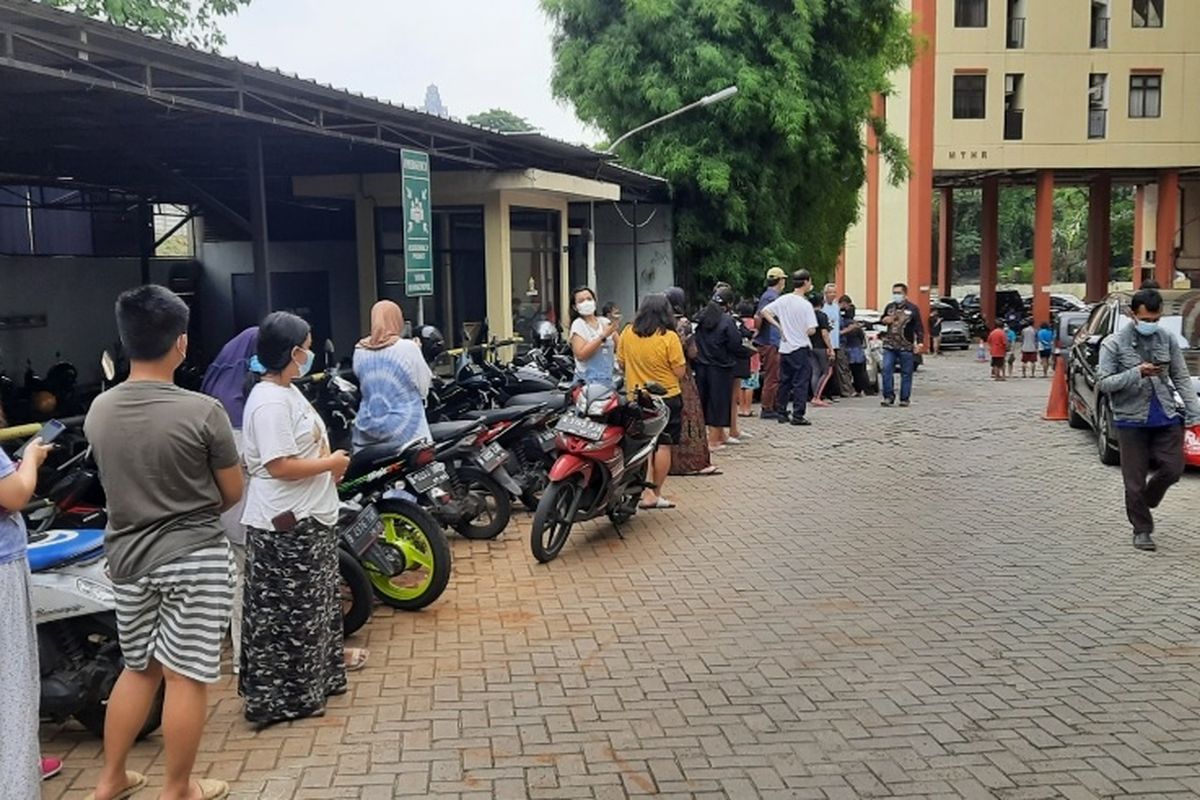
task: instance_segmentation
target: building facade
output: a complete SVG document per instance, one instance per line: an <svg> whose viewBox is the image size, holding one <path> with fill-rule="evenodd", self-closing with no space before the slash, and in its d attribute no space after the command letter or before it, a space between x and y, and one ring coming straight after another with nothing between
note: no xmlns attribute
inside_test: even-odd
<svg viewBox="0 0 1200 800"><path fill-rule="evenodd" d="M848 234L841 270L843 285L866 306L876 307L896 280L909 283L913 297L927 307L932 296L951 293L953 191L956 187L983 189L981 293L987 311L996 283L999 192L1006 186L1037 186L1034 257L1034 314L1048 319L1053 233L1053 191L1056 186L1081 185L1091 188L1087 299L1099 299L1109 284L1109 210L1113 184L1136 186L1137 216L1133 257L1135 282L1151 274L1163 285L1173 284L1177 270L1200 278L1200 24L1200 3L1187 0L910 0L920 52L911 69L894 76L894 91L876 100L876 113L908 141L912 165L910 180L897 184L869 147L859 223Z"/></svg>

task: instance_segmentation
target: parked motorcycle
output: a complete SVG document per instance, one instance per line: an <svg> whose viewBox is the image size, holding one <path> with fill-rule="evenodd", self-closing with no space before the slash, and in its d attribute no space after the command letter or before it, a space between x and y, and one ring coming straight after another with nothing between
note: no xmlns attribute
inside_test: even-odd
<svg viewBox="0 0 1200 800"><path fill-rule="evenodd" d="M534 515L530 538L532 554L542 564L558 557L575 523L607 515L617 530L636 513L647 482L648 468L659 436L668 424L669 412L661 397L666 391L656 383L649 385L628 402L614 390L597 384L588 384L575 389L573 407L558 420L556 427L559 456L550 472L550 480Z"/></svg>

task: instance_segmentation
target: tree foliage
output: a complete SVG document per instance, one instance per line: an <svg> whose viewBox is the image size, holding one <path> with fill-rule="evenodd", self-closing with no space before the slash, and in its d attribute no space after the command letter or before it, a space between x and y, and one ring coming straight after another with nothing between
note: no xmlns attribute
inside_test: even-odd
<svg viewBox="0 0 1200 800"><path fill-rule="evenodd" d="M207 49L215 49L226 40L217 26L219 18L235 13L241 6L248 5L251 0L40 0L47 4L69 11L83 14L144 33Z"/></svg>
<svg viewBox="0 0 1200 800"><path fill-rule="evenodd" d="M536 130L535 126L526 119L510 111L499 108L493 108L486 111L474 114L467 117L469 123L502 132L522 132Z"/></svg>
<svg viewBox="0 0 1200 800"><path fill-rule="evenodd" d="M734 83L740 91L733 99L694 111L631 138L618 149L624 162L672 181L676 205L676 263L707 285L720 278L748 291L759 287L768 266L808 267L820 275L831 274L848 228L858 216L858 192L864 180L865 127L870 118L872 93L888 91L890 73L912 60L914 43L899 0L541 0L555 26L553 91L573 103L578 115L613 137ZM908 158L900 141L877 119L881 152L894 167L896 181L907 177Z"/></svg>

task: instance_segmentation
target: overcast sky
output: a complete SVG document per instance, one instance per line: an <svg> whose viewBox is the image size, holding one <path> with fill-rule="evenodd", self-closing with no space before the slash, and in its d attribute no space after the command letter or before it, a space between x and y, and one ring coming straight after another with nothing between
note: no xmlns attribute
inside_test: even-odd
<svg viewBox="0 0 1200 800"><path fill-rule="evenodd" d="M222 53L353 91L414 107L422 107L427 85L436 84L451 115L458 118L494 107L506 108L526 118L549 135L570 141L593 143L604 137L580 124L570 109L554 101L549 86L552 68L551 27L535 0L326 0L253 0L249 6L220 23L229 40Z"/></svg>

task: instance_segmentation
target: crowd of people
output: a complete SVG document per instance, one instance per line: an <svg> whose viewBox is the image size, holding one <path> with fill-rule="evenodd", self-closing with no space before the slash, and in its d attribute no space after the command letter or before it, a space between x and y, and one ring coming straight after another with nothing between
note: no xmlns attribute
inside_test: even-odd
<svg viewBox="0 0 1200 800"><path fill-rule="evenodd" d="M1049 377L1056 346L1056 337L1050 322L1043 322L1035 328L1033 320L1028 318L1015 321L997 317L985 341L979 344L979 360L984 360L985 354L991 361L991 376L993 380L1004 381L1013 376L1018 352L1020 356L1022 377L1037 378L1040 363L1042 377Z"/></svg>

